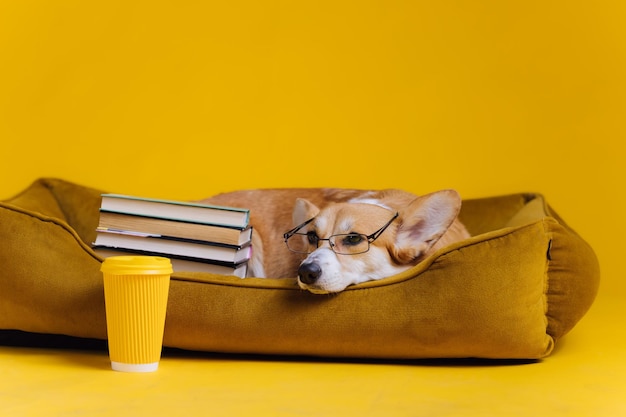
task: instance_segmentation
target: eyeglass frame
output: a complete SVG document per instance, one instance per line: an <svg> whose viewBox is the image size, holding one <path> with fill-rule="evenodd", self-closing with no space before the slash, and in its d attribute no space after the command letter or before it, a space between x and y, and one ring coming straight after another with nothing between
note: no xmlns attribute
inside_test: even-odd
<svg viewBox="0 0 626 417"><path fill-rule="evenodd" d="M370 235L365 235L361 233L344 233L331 235L329 238L320 238L318 235L316 242L316 249L319 248L321 241L328 241L331 249L334 253L341 255L354 255L368 252L370 248L371 243L375 241L391 224L399 215L397 211L394 216L384 225ZM352 235L357 235L365 237L368 243L367 250L361 252L351 253L344 253L336 252L334 248L336 245L331 242L330 239L336 236L349 236ZM298 233L299 230L313 221L316 217L313 217L283 234L284 241L287 247L291 252L308 254L313 252L311 251L295 251L289 247L288 240L295 235L308 236L308 233Z"/></svg>

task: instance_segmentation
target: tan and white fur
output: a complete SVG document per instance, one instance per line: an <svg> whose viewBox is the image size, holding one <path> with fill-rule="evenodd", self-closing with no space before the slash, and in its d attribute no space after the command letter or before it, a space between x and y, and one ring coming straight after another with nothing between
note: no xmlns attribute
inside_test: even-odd
<svg viewBox="0 0 626 417"><path fill-rule="evenodd" d="M350 285L383 278L399 273L413 266L438 249L457 241L467 238L469 234L457 217L461 206L461 198L455 190L444 190L419 197L407 192L393 189L377 191L319 188L291 189L265 189L238 191L218 195L202 201L211 204L250 208L253 229L253 248L248 275L256 277L296 278L300 287L314 293L332 293L341 291ZM372 242L367 252L354 255L339 255L333 252L326 242L307 256L288 251L283 239L283 233L311 218L315 218L304 230L314 232L321 238L343 233L357 233L368 235L379 229L393 217L397 211L398 216L378 238Z"/></svg>

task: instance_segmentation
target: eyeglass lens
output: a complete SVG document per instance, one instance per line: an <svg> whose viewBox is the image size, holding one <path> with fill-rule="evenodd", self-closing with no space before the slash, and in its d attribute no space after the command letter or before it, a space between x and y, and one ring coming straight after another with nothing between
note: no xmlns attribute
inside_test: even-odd
<svg viewBox="0 0 626 417"><path fill-rule="evenodd" d="M319 247L323 245L325 241L328 241L331 249L338 254L356 254L369 251L369 243L367 236L359 234L344 234L334 235L326 239L319 239L315 234L295 234L287 240L287 246L291 251L303 253L310 253Z"/></svg>

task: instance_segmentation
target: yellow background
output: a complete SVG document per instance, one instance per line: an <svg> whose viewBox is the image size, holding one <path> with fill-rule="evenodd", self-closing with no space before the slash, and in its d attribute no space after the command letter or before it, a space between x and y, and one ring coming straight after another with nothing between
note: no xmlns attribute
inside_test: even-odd
<svg viewBox="0 0 626 417"><path fill-rule="evenodd" d="M626 89L626 3L619 1L538 1L510 2L482 1L338 1L306 2L273 1L215 2L111 1L107 2L27 1L0 3L0 131L2 144L0 196L9 197L40 176L56 176L112 191L168 198L195 199L231 189L284 186L397 187L420 193L448 187L457 189L467 198L526 191L542 192L561 215L595 247L601 259L606 285L624 287L621 239L626 233L626 199L621 185L624 178Z"/></svg>
<svg viewBox="0 0 626 417"><path fill-rule="evenodd" d="M22 1L0 1L0 198L10 197L41 176L54 176L114 192L193 200L235 188L317 186L376 188L397 187L420 193L451 187L470 198L526 191L541 192L565 220L591 244L600 258L603 279L598 303L620 307L593 307L611 313L595 320L609 326L623 315L626 198L624 194L626 79L626 1L518 1L279 1ZM595 342L623 333L608 327L599 329L593 324Z"/></svg>

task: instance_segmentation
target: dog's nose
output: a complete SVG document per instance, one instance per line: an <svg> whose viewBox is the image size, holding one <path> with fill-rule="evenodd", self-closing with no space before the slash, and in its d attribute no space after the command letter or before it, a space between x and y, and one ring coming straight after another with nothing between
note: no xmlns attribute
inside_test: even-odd
<svg viewBox="0 0 626 417"><path fill-rule="evenodd" d="M301 264L298 270L298 274L301 282L305 284L311 284L315 283L321 274L322 270L320 266L314 262L309 263L305 263Z"/></svg>

